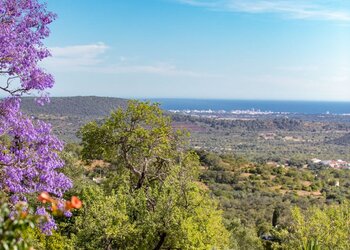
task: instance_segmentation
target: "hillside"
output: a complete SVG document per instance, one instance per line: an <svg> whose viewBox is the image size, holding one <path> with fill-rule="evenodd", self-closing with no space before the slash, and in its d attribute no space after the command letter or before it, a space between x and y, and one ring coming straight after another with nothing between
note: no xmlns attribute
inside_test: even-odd
<svg viewBox="0 0 350 250"><path fill-rule="evenodd" d="M350 128L350 120L346 117L340 116L320 117L315 115L288 117L273 116L269 115L256 117L233 117L236 119L228 119L231 117L206 117L187 115L182 115L171 113L174 129L187 129L191 134L190 144L193 148L214 151L219 153L226 152L244 156L252 160L260 159L273 160L296 158L303 160L314 158L327 159L341 159L350 161L348 144ZM91 96L79 97L52 97L50 103L44 106L37 105L32 98L24 98L22 102L23 112L52 124L54 132L63 140L67 142L79 142L76 134L80 127L90 121L102 119L110 114L110 112L118 107L126 107L127 103L126 99Z"/></svg>
<svg viewBox="0 0 350 250"><path fill-rule="evenodd" d="M345 146L349 146L350 144L350 134L348 133L340 137L333 140L331 140L327 143L332 143L338 145Z"/></svg>
<svg viewBox="0 0 350 250"><path fill-rule="evenodd" d="M90 117L103 117L110 114L111 111L119 107L126 107L127 103L127 99L105 97L87 96L78 96L74 97L50 97L50 103L43 106L38 105L35 103L33 98L23 98L22 103L22 108L25 113L36 116L41 114L57 116L67 116Z"/></svg>
<svg viewBox="0 0 350 250"><path fill-rule="evenodd" d="M52 124L54 132L62 139L67 142L77 142L78 140L76 133L81 126L92 120L101 119L110 114L111 111L116 109L119 107L125 108L127 104L127 99L105 97L87 96L86 97L78 96L76 97L54 97L50 98L50 103L43 106L36 104L33 98L22 98L22 110L27 114L44 121Z"/></svg>

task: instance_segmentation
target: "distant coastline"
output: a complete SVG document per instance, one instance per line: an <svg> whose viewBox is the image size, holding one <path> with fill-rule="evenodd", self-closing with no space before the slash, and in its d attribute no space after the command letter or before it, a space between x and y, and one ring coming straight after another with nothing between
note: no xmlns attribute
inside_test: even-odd
<svg viewBox="0 0 350 250"><path fill-rule="evenodd" d="M316 114L330 114L350 116L350 102L328 101L288 101L266 100L235 100L213 99L196 99L174 98L136 98L140 100L147 100L160 103L162 108L169 111L197 111L203 113L210 113L210 111L220 112L243 113L251 112L260 113L284 113L305 114L309 115ZM46 109L53 105L58 101L66 102L72 100L86 100L95 99L99 102L103 101L112 104L119 101L126 103L127 99L111 97L87 96L70 96L68 97L51 97L51 105L46 105L40 108L39 109ZM32 105L32 97L23 97L24 106ZM36 105L32 109L38 109Z"/></svg>
<svg viewBox="0 0 350 250"><path fill-rule="evenodd" d="M166 110L184 110L211 111L222 111L226 112L239 111L256 111L263 112L286 113L313 114L327 114L350 115L350 102L313 101L284 101L252 100L226 100L204 99L183 99L161 98L147 99L152 102L156 102L160 103L162 108Z"/></svg>

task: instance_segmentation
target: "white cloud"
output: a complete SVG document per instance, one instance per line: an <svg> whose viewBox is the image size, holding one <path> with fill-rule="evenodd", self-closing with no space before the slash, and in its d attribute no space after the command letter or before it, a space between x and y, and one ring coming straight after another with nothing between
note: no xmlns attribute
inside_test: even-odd
<svg viewBox="0 0 350 250"><path fill-rule="evenodd" d="M199 77L208 77L211 75L199 73L192 71L180 69L173 65L168 64L164 63L159 63L161 64L145 65L122 65L124 64L111 65L103 68L97 69L97 72L101 73L114 74L154 74L168 76L176 76Z"/></svg>
<svg viewBox="0 0 350 250"><path fill-rule="evenodd" d="M215 1L209 1L193 0L177 0L178 2L194 6L203 7L209 7L214 8L219 7L219 3Z"/></svg>
<svg viewBox="0 0 350 250"><path fill-rule="evenodd" d="M85 45L80 45L61 47L53 47L49 49L53 57L48 58L44 63L45 67L48 67L56 70L75 69L81 67L91 66L95 66L102 62L103 62L103 56L109 47L104 44L105 43L100 42L100 43Z"/></svg>
<svg viewBox="0 0 350 250"><path fill-rule="evenodd" d="M309 72L318 71L321 69L317 66L313 65L302 65L300 66L289 66L277 67L276 69L281 71L292 72Z"/></svg>
<svg viewBox="0 0 350 250"><path fill-rule="evenodd" d="M349 83L350 81L350 79L349 75L338 75L334 76L331 78L330 79L331 82L340 83Z"/></svg>
<svg viewBox="0 0 350 250"><path fill-rule="evenodd" d="M49 48L53 56L43 61L43 67L48 69L51 72L89 72L107 74L151 74L169 76L201 77L217 77L217 76L196 72L189 70L181 69L174 65L162 62L149 64L143 63L136 58L131 58L124 56L119 56L115 59L109 57L107 62L106 53L109 48L108 46L101 42L100 43L84 45L80 45L61 47L55 47Z"/></svg>
<svg viewBox="0 0 350 250"><path fill-rule="evenodd" d="M341 84L342 83L346 85L347 87L350 82L350 68L348 67L340 67L331 75L333 76L329 77L329 81L332 82Z"/></svg>
<svg viewBox="0 0 350 250"><path fill-rule="evenodd" d="M350 13L349 4L339 0L327 1L329 0L317 0L313 1L301 0L215 0L211 1L197 0L177 0L177 2L194 6L205 7L214 10L249 13L270 13L282 15L284 17L295 19L309 19L318 20L341 21L350 22Z"/></svg>
<svg viewBox="0 0 350 250"><path fill-rule="evenodd" d="M100 43L85 45L80 45L61 47L54 47L50 48L50 50L54 57L71 57L82 56L87 58L96 57L97 55L105 53L108 48L109 47L102 42L98 42Z"/></svg>

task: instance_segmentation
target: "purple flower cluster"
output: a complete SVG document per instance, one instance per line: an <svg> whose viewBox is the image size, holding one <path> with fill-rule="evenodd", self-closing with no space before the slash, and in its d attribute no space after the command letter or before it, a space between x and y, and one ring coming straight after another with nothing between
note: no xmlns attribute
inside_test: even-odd
<svg viewBox="0 0 350 250"><path fill-rule="evenodd" d="M53 77L42 69L38 67L37 63L50 55L49 51L43 44L42 40L49 35L50 31L48 25L56 18L53 13L46 11L45 5L39 4L37 0L0 0L0 73L8 76L1 89L12 95L19 95L23 93L27 93L34 90L43 93L47 88L51 88L54 83Z"/></svg>
<svg viewBox="0 0 350 250"><path fill-rule="evenodd" d="M61 197L66 190L72 187L72 182L65 176L56 169L63 167L63 162L59 157L58 152L62 150L63 145L56 137L51 134L51 126L41 121L33 121L25 116L18 110L19 106L19 99L10 98L3 100L0 104L0 110L5 111L2 115L0 121L0 135L3 135L4 142L0 144L0 163L2 166L2 177L0 181L1 188L6 190L12 194L21 195L45 191L55 195Z"/></svg>
<svg viewBox="0 0 350 250"><path fill-rule="evenodd" d="M14 203L26 199L27 194L33 194L46 191L60 198L67 189L72 188L72 182L57 170L64 165L58 154L63 148L62 143L52 134L50 125L40 121L35 121L25 116L20 110L20 97L24 94L39 94L38 103L47 102L47 89L52 87L54 83L53 77L38 66L38 62L51 55L42 42L50 33L48 26L55 18L54 14L46 10L46 6L35 0L0 0L0 94L8 96L0 101L0 188L8 193ZM54 228L54 222L51 217L44 228ZM36 213L44 213L40 209Z"/></svg>
<svg viewBox="0 0 350 250"><path fill-rule="evenodd" d="M42 232L48 235L51 235L53 230L57 229L57 226L54 220L50 214L48 214L48 213L44 207L41 207L36 210L36 214L44 217L45 219L46 220L42 220L39 224L40 227Z"/></svg>

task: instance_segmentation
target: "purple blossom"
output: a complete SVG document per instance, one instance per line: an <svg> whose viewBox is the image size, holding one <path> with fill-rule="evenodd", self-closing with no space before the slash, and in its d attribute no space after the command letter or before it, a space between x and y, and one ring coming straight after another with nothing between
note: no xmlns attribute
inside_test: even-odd
<svg viewBox="0 0 350 250"><path fill-rule="evenodd" d="M72 216L72 212L67 210L68 211L64 211L64 215L67 217L71 217Z"/></svg>
<svg viewBox="0 0 350 250"><path fill-rule="evenodd" d="M52 87L54 83L53 77L38 66L38 62L49 56L51 52L44 46L43 41L50 33L48 26L55 18L54 14L46 10L46 6L35 0L0 0L0 87L1 95L7 94L6 99L0 99L0 187L10 195L13 203L25 200L28 194L34 194L46 191L60 198L65 191L72 187L71 181L58 170L64 165L58 154L63 148L62 142L52 135L51 126L41 121L35 121L24 115L20 110L20 99L23 94L39 94L38 103L42 105L48 101L48 95L46 90ZM52 217L48 215L49 220L41 226L46 233L56 227ZM37 213L44 213L45 208L38 208Z"/></svg>
<svg viewBox="0 0 350 250"><path fill-rule="evenodd" d="M36 214L44 217L45 219L42 220L39 224L41 231L47 235L51 235L53 230L57 230L57 226L54 220L50 214L48 214L48 213L44 207L39 207L41 208L37 208Z"/></svg>
<svg viewBox="0 0 350 250"><path fill-rule="evenodd" d="M55 14L47 11L45 5L41 4L36 0L0 0L0 73L9 75L6 84L0 87L5 91L12 95L19 95L23 93L28 93L32 91L37 91L41 94L45 89L53 87L54 81L53 77L38 66L38 62L50 55L50 53L43 43L43 39L49 36L50 31L48 25L56 18Z"/></svg>

